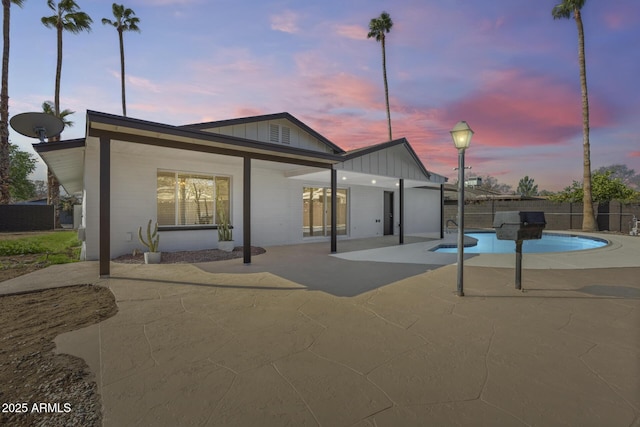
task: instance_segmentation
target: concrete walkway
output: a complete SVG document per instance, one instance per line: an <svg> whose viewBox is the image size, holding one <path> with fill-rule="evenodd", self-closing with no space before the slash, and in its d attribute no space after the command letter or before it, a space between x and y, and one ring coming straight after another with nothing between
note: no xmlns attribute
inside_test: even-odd
<svg viewBox="0 0 640 427"><path fill-rule="evenodd" d="M112 277L97 283L112 290L120 307L117 315L101 323L57 337L57 351L82 356L96 374L103 401L104 426L141 425L264 426L299 425L343 426L510 425L640 426L640 267L523 270L523 293L514 289L513 268L465 265L465 297L455 297L456 266L416 265L421 271L406 271L411 264L345 260L314 252L313 245L273 248L246 267L238 260L195 265L112 265ZM81 263L63 266L55 272L83 283L97 276L97 264ZM53 276L45 270L0 284L0 290L26 283L44 283ZM640 238L623 239L616 260ZM336 292L338 286L353 287L350 291ZM614 252L602 251L600 257L605 258ZM631 259L640 253L625 254ZM365 284L377 279L375 286Z"/></svg>

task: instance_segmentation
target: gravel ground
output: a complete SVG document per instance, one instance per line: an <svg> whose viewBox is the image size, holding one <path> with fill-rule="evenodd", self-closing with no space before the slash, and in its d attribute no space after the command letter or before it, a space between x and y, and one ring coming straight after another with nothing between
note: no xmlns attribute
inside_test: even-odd
<svg viewBox="0 0 640 427"><path fill-rule="evenodd" d="M167 252L162 252L161 264L186 263L196 263L216 261L234 259L243 257L243 246L238 246L231 252L227 252L215 249L195 251ZM115 262L133 264L144 264L144 254L140 253L135 255L125 255L112 260ZM251 247L251 251L252 255L257 255L265 253L265 249L258 247Z"/></svg>
<svg viewBox="0 0 640 427"><path fill-rule="evenodd" d="M16 295L0 297L0 316L3 332L0 339L0 426L101 426L101 402L93 376L84 360L65 354L55 354L53 340L57 335L93 324L115 315L117 308L113 295L107 288L91 285L79 285Z"/></svg>

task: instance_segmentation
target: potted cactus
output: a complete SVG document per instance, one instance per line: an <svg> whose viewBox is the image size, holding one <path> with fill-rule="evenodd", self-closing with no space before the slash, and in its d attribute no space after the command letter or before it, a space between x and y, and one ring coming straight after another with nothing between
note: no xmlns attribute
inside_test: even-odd
<svg viewBox="0 0 640 427"><path fill-rule="evenodd" d="M152 220L149 220L147 227L147 240L144 239L142 233L142 227L139 227L138 234L139 239L142 244L146 246L149 250L148 252L144 252L144 256L145 264L156 264L160 263L161 259L161 252L158 251L159 243L158 226L157 222L153 231L151 229Z"/></svg>
<svg viewBox="0 0 640 427"><path fill-rule="evenodd" d="M218 208L217 231L218 229L218 249L228 252L232 252L235 246L235 242L233 241L232 230L225 212L223 208ZM217 204L220 206L220 203Z"/></svg>

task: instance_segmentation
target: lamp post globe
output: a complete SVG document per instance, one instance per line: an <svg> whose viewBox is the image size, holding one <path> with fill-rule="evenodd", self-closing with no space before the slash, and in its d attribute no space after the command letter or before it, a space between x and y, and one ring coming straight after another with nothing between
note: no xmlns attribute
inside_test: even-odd
<svg viewBox="0 0 640 427"><path fill-rule="evenodd" d="M470 146L471 138L474 132L465 121L459 121L450 132L455 147L458 151L458 221L457 256L457 284L456 295L460 296L464 296L463 270L464 248L464 205L465 201L464 197L464 158L465 150Z"/></svg>

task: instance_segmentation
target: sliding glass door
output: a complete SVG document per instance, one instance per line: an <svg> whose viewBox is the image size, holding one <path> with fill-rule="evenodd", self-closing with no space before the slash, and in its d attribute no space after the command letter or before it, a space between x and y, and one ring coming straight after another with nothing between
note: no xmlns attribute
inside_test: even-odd
<svg viewBox="0 0 640 427"><path fill-rule="evenodd" d="M329 236L331 232L331 189L323 187L303 187L303 237L320 236ZM337 199L337 204L336 208L337 214L336 222L338 235L347 235L348 195L347 189L337 189L336 197Z"/></svg>

